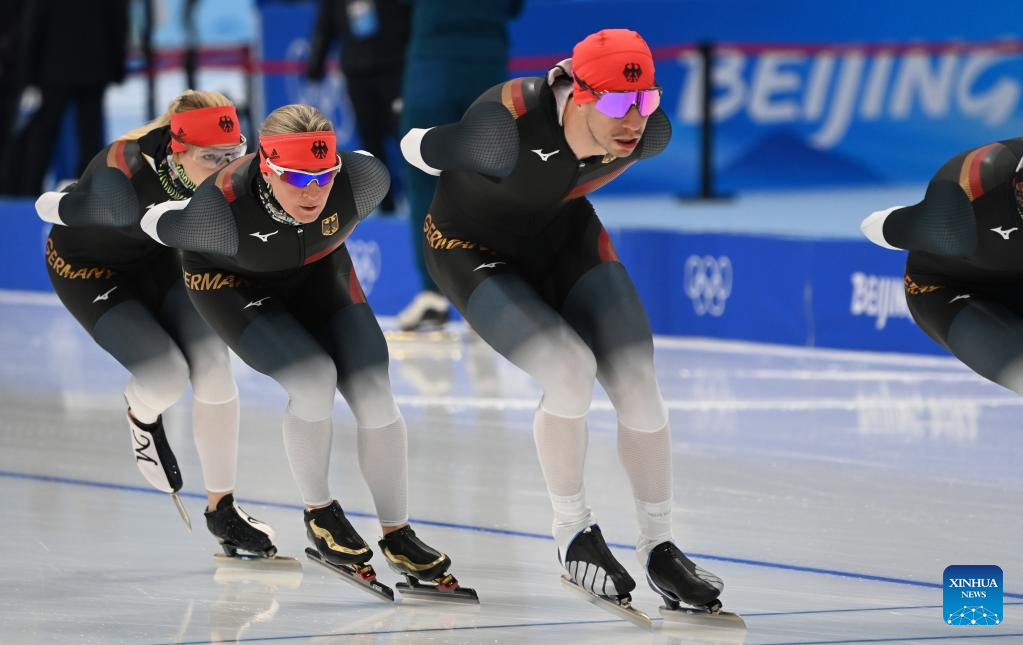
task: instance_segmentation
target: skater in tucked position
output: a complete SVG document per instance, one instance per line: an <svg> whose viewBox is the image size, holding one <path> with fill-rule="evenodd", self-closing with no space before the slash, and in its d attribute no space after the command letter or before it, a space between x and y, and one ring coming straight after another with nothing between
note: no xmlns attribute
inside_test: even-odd
<svg viewBox="0 0 1023 645"><path fill-rule="evenodd" d="M271 527L250 517L234 502L239 426L238 391L231 371L227 347L205 323L188 300L181 277L180 254L153 241L139 227L144 210L162 202L188 198L200 182L244 154L246 145L239 127L235 107L220 92L187 91L174 99L163 116L121 137L94 157L79 181L63 192L46 192L35 204L40 218L55 224L47 240L45 254L49 277L60 300L97 343L132 374L124 395L128 405L127 417L136 465L155 488L176 495L183 481L162 424L162 415L182 394L190 381L193 389L193 433L208 493L207 526L230 556L239 551L268 558L276 554Z"/></svg>
<svg viewBox="0 0 1023 645"><path fill-rule="evenodd" d="M913 319L930 336L978 374L1017 393L1023 394L1023 307L1018 290L1023 281L1023 138L1015 138L980 146L957 155L940 168L929 183L922 201L912 206L897 206L873 213L863 221L861 229L872 242L886 248L909 250L904 276L906 300Z"/></svg>
<svg viewBox="0 0 1023 645"><path fill-rule="evenodd" d="M649 583L673 609L683 602L696 607L718 609L722 580L695 565L671 540L672 474L668 417L654 373L652 333L641 302L586 194L613 180L634 163L662 152L671 137L669 120L659 108L661 88L656 84L652 57L644 40L634 31L615 29L595 33L576 45L572 56L541 77L515 79L489 89L468 109L459 123L409 131L402 141L403 154L413 166L441 177L423 230L426 261L432 277L477 333L501 354L538 380L544 391L534 419L534 440L554 510L553 532L559 560L575 586L627 608L635 582L608 549L584 496L583 469L587 443L586 419L595 378L603 384L618 414L618 453L631 481L640 528L637 552Z"/></svg>
<svg viewBox="0 0 1023 645"><path fill-rule="evenodd" d="M379 545L389 565L409 580L405 593L423 592L439 599L476 599L473 591L461 588L447 571L451 559L422 542L407 524L407 429L389 386L387 345L361 288L344 242L359 222L374 209L388 192L390 180L385 166L371 155L338 151L331 121L309 105L288 105L271 112L261 128L258 153L239 159L201 185L190 200L169 202L150 209L141 226L161 244L183 249L184 283L194 306L245 363L276 380L290 395L283 425L284 442L291 469L304 501L307 535L316 548L306 554L364 587L387 597L391 591L376 581L370 559L373 553L348 521L328 486L335 388L343 394L357 421L357 455L384 533Z"/></svg>

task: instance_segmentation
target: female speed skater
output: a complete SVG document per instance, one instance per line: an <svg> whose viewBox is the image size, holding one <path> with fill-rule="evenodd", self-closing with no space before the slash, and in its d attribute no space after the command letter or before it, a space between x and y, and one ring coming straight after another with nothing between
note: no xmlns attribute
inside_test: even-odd
<svg viewBox="0 0 1023 645"><path fill-rule="evenodd" d="M175 493L182 487L182 476L163 427L163 413L180 398L189 382L193 391L193 432L208 495L206 525L230 557L241 553L267 559L276 555L272 527L249 516L234 500L239 432L239 400L227 348L189 303L181 276L181 254L152 241L140 228L142 214L159 203L189 198L199 183L245 153L246 144L234 105L219 92L188 90L172 100L163 116L124 135L96 155L78 182L62 192L45 192L35 203L40 218L55 224L47 240L45 254L49 277L59 299L96 342L128 370L132 376L124 392L134 460L150 485L173 495L185 520L189 520Z"/></svg>

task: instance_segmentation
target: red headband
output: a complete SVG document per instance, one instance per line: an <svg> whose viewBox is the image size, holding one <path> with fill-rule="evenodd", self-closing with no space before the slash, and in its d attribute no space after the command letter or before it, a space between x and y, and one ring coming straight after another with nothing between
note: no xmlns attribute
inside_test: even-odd
<svg viewBox="0 0 1023 645"><path fill-rule="evenodd" d="M173 152L183 152L189 144L202 147L237 144L241 143L241 135L235 106L217 106L184 111L171 114L170 121L172 139L171 148Z"/></svg>
<svg viewBox="0 0 1023 645"><path fill-rule="evenodd" d="M329 168L336 165L336 134L332 131L305 132L260 136L260 169L264 172L270 171L265 162L267 158L277 166L298 170L308 170Z"/></svg>

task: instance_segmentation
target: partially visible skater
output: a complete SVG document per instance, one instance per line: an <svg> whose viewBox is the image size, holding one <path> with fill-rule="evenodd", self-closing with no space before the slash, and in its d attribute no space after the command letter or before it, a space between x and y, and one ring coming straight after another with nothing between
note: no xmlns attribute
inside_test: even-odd
<svg viewBox="0 0 1023 645"><path fill-rule="evenodd" d="M895 206L872 213L860 226L868 239L885 248L909 251L904 278L907 304L912 317L927 334L982 377L1023 395L1023 300L1018 296L1023 274L1023 138L1014 138L979 146L956 155L934 174L920 203L910 206Z"/></svg>
<svg viewBox="0 0 1023 645"><path fill-rule="evenodd" d="M163 426L162 415L192 384L193 432L207 491L207 526L230 557L241 553L266 558L276 555L272 528L246 514L234 500L239 434L239 400L226 346L194 309L184 290L180 253L152 241L139 226L146 211L163 202L190 198L200 183L245 153L246 147L234 105L219 92L188 90L172 100L166 112L154 121L125 134L95 156L78 182L61 192L46 192L35 203L40 218L55 224L46 242L47 270L57 296L93 339L132 374L124 393L134 460L147 481L159 490L176 495L184 482Z"/></svg>

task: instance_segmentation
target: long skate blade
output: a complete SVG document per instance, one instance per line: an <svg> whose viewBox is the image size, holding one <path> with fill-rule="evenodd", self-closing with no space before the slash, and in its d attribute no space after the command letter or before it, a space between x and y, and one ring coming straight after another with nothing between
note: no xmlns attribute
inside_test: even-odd
<svg viewBox="0 0 1023 645"><path fill-rule="evenodd" d="M746 625L742 617L735 613L720 611L715 613L707 610L687 607L682 607L673 610L661 605L659 612L666 621L700 627L746 631Z"/></svg>
<svg viewBox="0 0 1023 645"><path fill-rule="evenodd" d="M234 556L230 556L217 552L214 556L218 569L236 569L246 571L257 571L280 572L284 573L293 572L301 573L302 569L301 563L295 558L284 556L263 557L238 553Z"/></svg>
<svg viewBox="0 0 1023 645"><path fill-rule="evenodd" d="M461 587L448 590L442 589L435 586L420 584L412 585L406 582L398 582L395 586L401 594L402 600L411 599L427 601L478 605L479 601L477 593L474 589Z"/></svg>
<svg viewBox="0 0 1023 645"><path fill-rule="evenodd" d="M394 602L394 593L392 589L376 580L370 582L366 582L356 578L354 574L343 567L333 565L322 558L319 552L311 548L306 548L305 552L308 558L326 568L337 575L343 580L356 587L389 602Z"/></svg>
<svg viewBox="0 0 1023 645"><path fill-rule="evenodd" d="M176 492L172 492L171 496L181 517L190 533L192 530L192 525L188 513Z"/></svg>
<svg viewBox="0 0 1023 645"><path fill-rule="evenodd" d="M578 594L588 602L606 611L626 620L639 627L648 630L652 630L652 622L647 614L627 604L623 605L596 595L582 588L566 575L562 575L561 580L563 585Z"/></svg>

